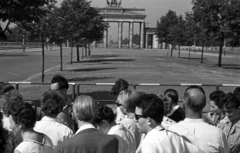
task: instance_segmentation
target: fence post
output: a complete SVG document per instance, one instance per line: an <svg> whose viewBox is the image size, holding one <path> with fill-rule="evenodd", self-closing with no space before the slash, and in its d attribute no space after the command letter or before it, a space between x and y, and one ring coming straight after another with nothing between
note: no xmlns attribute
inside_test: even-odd
<svg viewBox="0 0 240 153"><path fill-rule="evenodd" d="M75 82L72 86L72 99L75 100Z"/></svg>
<svg viewBox="0 0 240 153"><path fill-rule="evenodd" d="M220 89L218 88L221 86L217 85L216 86L216 91Z"/></svg>
<svg viewBox="0 0 240 153"><path fill-rule="evenodd" d="M77 98L79 96L80 92L80 84L78 84L77 87Z"/></svg>
<svg viewBox="0 0 240 153"><path fill-rule="evenodd" d="M133 88L136 89L137 85L133 85Z"/></svg>
<svg viewBox="0 0 240 153"><path fill-rule="evenodd" d="M19 90L19 84L17 82L15 85L16 90Z"/></svg>

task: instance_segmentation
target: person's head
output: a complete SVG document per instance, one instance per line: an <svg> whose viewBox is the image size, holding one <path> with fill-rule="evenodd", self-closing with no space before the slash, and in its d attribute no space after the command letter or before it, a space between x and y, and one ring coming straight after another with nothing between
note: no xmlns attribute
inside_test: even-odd
<svg viewBox="0 0 240 153"><path fill-rule="evenodd" d="M79 121L82 122L92 123L95 116L96 115L97 105L93 98L89 96L85 95L80 95L82 96L78 96L73 103L73 110L74 116L78 123Z"/></svg>
<svg viewBox="0 0 240 153"><path fill-rule="evenodd" d="M234 94L230 92L231 93L226 94L226 96L221 99L221 101L223 104L223 110L226 116L228 116L229 120L232 122L240 119L240 104L238 100Z"/></svg>
<svg viewBox="0 0 240 153"><path fill-rule="evenodd" d="M124 90L120 92L117 98L117 106L120 107L121 110L123 114L127 115L129 113L133 113L135 112L136 104L136 103L139 99L140 94L137 91L133 90Z"/></svg>
<svg viewBox="0 0 240 153"><path fill-rule="evenodd" d="M158 125L160 125L163 119L164 113L164 106L163 102L157 95L151 94L142 94L136 104L135 117L137 124L138 127L142 133L146 133L150 130Z"/></svg>
<svg viewBox="0 0 240 153"><path fill-rule="evenodd" d="M234 94L240 103L240 87L236 87L233 93L234 93Z"/></svg>
<svg viewBox="0 0 240 153"><path fill-rule="evenodd" d="M9 103L8 109L9 108L8 112L9 116L10 127L13 131L16 136L19 131L19 130L24 131L33 128L36 122L36 113L35 111L29 103L19 102L14 101L14 102Z"/></svg>
<svg viewBox="0 0 240 153"><path fill-rule="evenodd" d="M163 101L164 105L164 115L167 116L170 112L172 108L172 104L170 99L167 97L163 95L158 95L159 98Z"/></svg>
<svg viewBox="0 0 240 153"><path fill-rule="evenodd" d="M0 95L2 95L12 90L13 89L15 88L10 84L8 83L4 83L0 85Z"/></svg>
<svg viewBox="0 0 240 153"><path fill-rule="evenodd" d="M222 112L223 106L223 104L220 100L226 95L223 91L219 90L215 90L217 91L213 91L209 96L210 101L211 109L212 112L218 114L219 116Z"/></svg>
<svg viewBox="0 0 240 153"><path fill-rule="evenodd" d="M99 131L104 132L102 133L107 133L111 127L111 125L114 121L115 119L115 115L112 109L106 106L102 105L99 104L99 107L98 107L96 115L94 119L94 123Z"/></svg>
<svg viewBox="0 0 240 153"><path fill-rule="evenodd" d="M41 100L41 109L44 113L44 115L52 117L56 117L63 109L64 105L64 101L63 98L58 92L54 91L47 91L49 92L45 92L42 96L40 102Z"/></svg>
<svg viewBox="0 0 240 153"><path fill-rule="evenodd" d="M2 113L6 116L8 116L8 103L15 102L13 101L19 102L23 101L23 97L22 96L19 92L18 90L14 89L13 89L8 92L0 96L0 109L4 112Z"/></svg>
<svg viewBox="0 0 240 153"><path fill-rule="evenodd" d="M176 90L172 89L168 89L164 92L164 96L168 98L171 102L172 103L175 105L179 104L178 103L178 92Z"/></svg>
<svg viewBox="0 0 240 153"><path fill-rule="evenodd" d="M184 97L184 101L183 105L185 110L185 112L190 112L196 114L202 114L202 111L206 104L206 96L204 91L202 87L193 85L194 86L190 86L185 90Z"/></svg>
<svg viewBox="0 0 240 153"><path fill-rule="evenodd" d="M56 75L52 78L51 83L51 90L59 92L63 97L65 102L67 101L67 91L69 87L68 81L63 76L59 75Z"/></svg>
<svg viewBox="0 0 240 153"><path fill-rule="evenodd" d="M129 85L128 82L123 79L119 78L121 79L116 80L116 81L111 90L110 95L116 97L114 96L118 96L119 93L123 90L127 90Z"/></svg>

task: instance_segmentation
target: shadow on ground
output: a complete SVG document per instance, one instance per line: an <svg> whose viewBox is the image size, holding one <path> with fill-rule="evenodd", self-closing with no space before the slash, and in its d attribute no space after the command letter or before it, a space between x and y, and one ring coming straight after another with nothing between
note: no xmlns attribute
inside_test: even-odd
<svg viewBox="0 0 240 153"><path fill-rule="evenodd" d="M112 58L114 59L90 59L85 61L81 61L79 62L75 61L72 63L92 63L97 62L95 63L100 62L105 62L110 61L119 62L120 61L124 62L128 61L126 62L131 61L136 61L133 59L128 59L120 58L122 59L116 58L117 59Z"/></svg>
<svg viewBox="0 0 240 153"><path fill-rule="evenodd" d="M201 60L201 58L192 58L191 56L190 60ZM190 59L187 57L180 57L183 59ZM208 58L203 58L203 60L207 59Z"/></svg>
<svg viewBox="0 0 240 153"><path fill-rule="evenodd" d="M238 64L222 64L221 68L226 69L240 70L240 65ZM212 66L214 67L218 67L218 65L216 64L214 65Z"/></svg>
<svg viewBox="0 0 240 153"><path fill-rule="evenodd" d="M69 69L66 71L80 72L88 72L95 71L108 70L112 70L117 68L84 68L82 69Z"/></svg>
<svg viewBox="0 0 240 153"><path fill-rule="evenodd" d="M30 55L22 54L9 54L3 53L5 54L0 54L0 57L17 57L28 56Z"/></svg>
<svg viewBox="0 0 240 153"><path fill-rule="evenodd" d="M106 79L110 79L115 77L86 77L84 78L74 78L68 79L69 82L82 81L92 81Z"/></svg>

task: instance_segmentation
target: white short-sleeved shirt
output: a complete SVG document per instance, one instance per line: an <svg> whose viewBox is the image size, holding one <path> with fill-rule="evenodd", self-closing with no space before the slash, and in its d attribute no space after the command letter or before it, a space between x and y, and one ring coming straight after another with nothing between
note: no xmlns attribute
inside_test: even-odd
<svg viewBox="0 0 240 153"><path fill-rule="evenodd" d="M136 150L136 142L132 133L122 125L116 125L112 127L108 132L108 134L113 135L117 138L119 142L119 146L118 153L134 153Z"/></svg>
<svg viewBox="0 0 240 153"><path fill-rule="evenodd" d="M135 139L136 143L137 148L138 147L140 143L141 138L141 134L137 127L136 122L132 119L126 118L122 120L121 123L124 127L128 129L133 135Z"/></svg>
<svg viewBox="0 0 240 153"><path fill-rule="evenodd" d="M194 145L187 142L180 136L170 131L166 130L161 126L158 126L147 133L146 137L142 140L140 151L142 153L202 153L202 151L200 150L195 146Z"/></svg>
<svg viewBox="0 0 240 153"><path fill-rule="evenodd" d="M43 142L41 143L38 142L33 140L28 140L30 139L25 140L18 145L15 150L15 151L19 151L21 153L52 153L53 151L53 147L52 142L50 138L48 136L44 135Z"/></svg>
<svg viewBox="0 0 240 153"><path fill-rule="evenodd" d="M189 140L191 143L195 145L206 153L213 153L217 152L222 153L228 153L228 147L225 135L223 134L222 130L219 129L213 126L206 123L201 119L194 119L184 118L186 119L170 126L168 130L175 132Z"/></svg>
<svg viewBox="0 0 240 153"><path fill-rule="evenodd" d="M52 141L53 145L53 149L54 148L60 143L72 137L73 136L73 132L70 128L65 125L61 123L56 119L45 116L40 120L41 121L36 122L36 124L34 128L34 130L38 132L43 133L49 137Z"/></svg>

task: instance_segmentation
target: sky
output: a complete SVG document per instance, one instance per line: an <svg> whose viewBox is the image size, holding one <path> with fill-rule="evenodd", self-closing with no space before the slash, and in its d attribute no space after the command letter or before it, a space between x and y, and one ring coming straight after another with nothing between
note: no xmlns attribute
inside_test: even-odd
<svg viewBox="0 0 240 153"><path fill-rule="evenodd" d="M165 15L168 11L169 10L175 11L178 15L184 15L185 13L186 12L191 11L192 7L192 3L191 5L192 0L122 0L121 7L132 8L136 7L137 8L145 8L145 13L147 16L145 20L147 24L148 27L156 27L157 21L158 20L159 20L161 16ZM118 34L117 33L117 23L110 23L110 27L108 30L109 37L115 41L117 41ZM103 7L107 6L106 0L91 0L91 6L96 7ZM127 23L123 23L123 39L128 36L128 29L129 27ZM134 24L134 34L139 32L139 24ZM56 0L58 1L57 5L59 5L59 7L62 0Z"/></svg>

